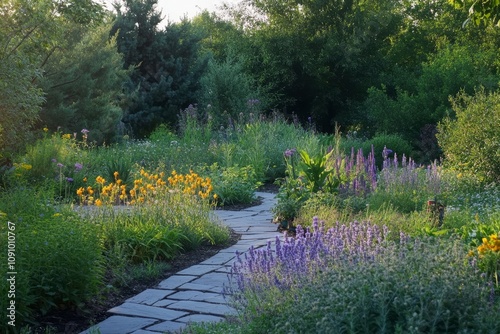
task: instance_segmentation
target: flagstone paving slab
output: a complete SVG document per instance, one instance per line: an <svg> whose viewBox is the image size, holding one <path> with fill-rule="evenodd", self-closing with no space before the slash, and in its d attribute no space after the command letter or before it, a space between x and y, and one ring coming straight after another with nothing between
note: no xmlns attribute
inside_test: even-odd
<svg viewBox="0 0 500 334"><path fill-rule="evenodd" d="M99 329L100 333L113 334L128 334L145 327L153 324L159 320L156 319L135 317L119 316L114 315L106 319L102 322L95 326L94 326L83 332L80 334L87 334L94 333Z"/></svg>
<svg viewBox="0 0 500 334"><path fill-rule="evenodd" d="M186 326L186 324L187 323L183 322L165 321L146 328L146 330L151 331L164 333L162 332L173 332L178 331Z"/></svg>
<svg viewBox="0 0 500 334"><path fill-rule="evenodd" d="M141 304L152 305L156 302L175 292L174 290L166 290L152 289L148 289L144 291L133 297L126 300L126 302L135 303Z"/></svg>
<svg viewBox="0 0 500 334"><path fill-rule="evenodd" d="M219 304L215 304L204 302L197 301L183 300L184 301L179 301L168 306L177 310L196 312L207 314L219 315L221 316L228 315L237 313L235 309L227 305Z"/></svg>
<svg viewBox="0 0 500 334"><path fill-rule="evenodd" d="M169 300L187 300L202 301L212 303L216 303L223 304L227 302L223 295L216 293L204 292L193 290L187 290L185 291L180 291L176 293L169 296Z"/></svg>
<svg viewBox="0 0 500 334"><path fill-rule="evenodd" d="M180 289L185 290L193 290L209 292L222 293L223 287L222 285L211 285L201 284L191 283L187 283L179 287Z"/></svg>
<svg viewBox="0 0 500 334"><path fill-rule="evenodd" d="M235 258L235 254L234 253L230 254L232 253L219 252L219 253L208 259L200 263L200 264L205 265L209 265L213 264L222 265L226 264L230 261Z"/></svg>
<svg viewBox="0 0 500 334"><path fill-rule="evenodd" d="M209 273L209 272L213 272L221 267L221 265L209 265L202 264L198 265L195 265L181 271L176 274L183 275L197 275L197 276Z"/></svg>
<svg viewBox="0 0 500 334"><path fill-rule="evenodd" d="M179 318L188 314L188 313L175 310L171 309L149 306L140 304L128 303L126 302L121 305L115 307L109 310L108 312L116 314L151 318L163 320L173 320Z"/></svg>
<svg viewBox="0 0 500 334"><path fill-rule="evenodd" d="M191 281L197 278L197 276L187 275L174 275L161 282L158 284L158 288L165 289L174 289L179 287L179 286Z"/></svg>
<svg viewBox="0 0 500 334"><path fill-rule="evenodd" d="M157 334L160 332L155 332L141 329L136 331L135 331L131 334Z"/></svg>

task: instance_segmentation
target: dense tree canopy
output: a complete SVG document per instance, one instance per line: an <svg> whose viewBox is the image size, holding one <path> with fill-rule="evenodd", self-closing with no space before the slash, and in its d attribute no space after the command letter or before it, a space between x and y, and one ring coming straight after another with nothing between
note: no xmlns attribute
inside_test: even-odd
<svg viewBox="0 0 500 334"><path fill-rule="evenodd" d="M313 124L321 131L331 131L335 122L345 129L357 130L358 135L370 137L380 133L398 134L408 140L419 151L435 145L436 125L446 116L455 117L449 99L462 91L472 95L479 86L489 93L497 90L500 77L498 55L500 44L496 2L459 0L394 1L388 0L361 1L347 0L245 0L218 13L203 12L192 20L164 24L157 0L117 0L113 12L107 12L94 0L4 0L0 6L0 143L4 157L20 149L33 135L32 130L43 127L76 131L84 127L91 128L95 140L110 142L121 132L142 139L163 122L175 129L179 111L196 104L201 113L212 113L213 119L220 121L249 111L248 101L259 101L259 111L269 112L275 110ZM425 157L437 157L441 152L435 151Z"/></svg>

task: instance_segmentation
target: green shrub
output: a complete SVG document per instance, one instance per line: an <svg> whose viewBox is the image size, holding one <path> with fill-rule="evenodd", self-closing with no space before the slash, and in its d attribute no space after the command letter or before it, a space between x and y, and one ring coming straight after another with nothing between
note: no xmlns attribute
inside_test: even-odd
<svg viewBox="0 0 500 334"><path fill-rule="evenodd" d="M15 223L16 243L16 269L19 279L16 283L16 304L19 310L17 321L21 323L31 320L40 313L44 314L55 309L80 307L98 291L102 279L103 269L102 249L96 225L86 222L70 210L53 204L53 193L48 189L26 188L22 189L11 189L7 192L0 194L0 210L4 213L0 219L2 223L0 228L2 236L6 236L6 220ZM7 299L3 298L0 303L3 310ZM2 295L6 295L5 287L2 283ZM2 237L2 248L5 247L4 241L8 238Z"/></svg>
<svg viewBox="0 0 500 334"><path fill-rule="evenodd" d="M253 202L255 199L255 191L261 183L257 180L253 166L238 167L240 166L226 167L221 167L217 164L214 164L209 167L209 177L211 178L214 189L214 193L218 196L218 205L248 204Z"/></svg>
<svg viewBox="0 0 500 334"><path fill-rule="evenodd" d="M149 139L154 142L170 143L171 141L178 140L177 136L169 129L168 125L164 124L160 124L149 136Z"/></svg>
<svg viewBox="0 0 500 334"><path fill-rule="evenodd" d="M444 153L446 166L463 173L475 174L485 181L500 181L500 92L487 94L484 89L479 89L473 97L461 92L456 98L452 99L452 105L456 115L456 120L448 117L439 124L438 142Z"/></svg>
<svg viewBox="0 0 500 334"><path fill-rule="evenodd" d="M250 76L244 73L243 69L242 62L237 60L227 60L221 63L211 60L208 65L208 69L200 81L201 87L200 99L200 104L212 118L215 126L218 127L222 126L226 128L231 127L235 121L252 118L257 119L261 111L268 108L262 98L263 97L254 86L254 82Z"/></svg>

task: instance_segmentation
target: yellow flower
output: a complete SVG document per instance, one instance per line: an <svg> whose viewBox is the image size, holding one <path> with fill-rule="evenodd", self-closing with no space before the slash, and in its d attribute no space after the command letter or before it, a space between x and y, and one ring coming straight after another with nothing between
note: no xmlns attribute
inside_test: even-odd
<svg viewBox="0 0 500 334"><path fill-rule="evenodd" d="M63 134L62 137L64 139L71 139L71 134Z"/></svg>
<svg viewBox="0 0 500 334"><path fill-rule="evenodd" d="M84 183L88 182L87 181L87 177L84 177L83 180Z"/></svg>
<svg viewBox="0 0 500 334"><path fill-rule="evenodd" d="M106 182L105 179L100 176L99 175L96 179L96 182L102 185Z"/></svg>
<svg viewBox="0 0 500 334"><path fill-rule="evenodd" d="M25 170L30 170L32 169L32 165L30 164L23 163L22 165L21 163L21 168Z"/></svg>
<svg viewBox="0 0 500 334"><path fill-rule="evenodd" d="M62 215L60 213L56 213L52 216L54 217L58 217Z"/></svg>
<svg viewBox="0 0 500 334"><path fill-rule="evenodd" d="M95 204L95 205L99 207L102 206L103 203L102 202L100 199L96 199Z"/></svg>
<svg viewBox="0 0 500 334"><path fill-rule="evenodd" d="M116 170L113 174L116 181L117 180L119 176L119 172L117 171Z"/></svg>
<svg viewBox="0 0 500 334"><path fill-rule="evenodd" d="M85 189L83 187L79 187L81 188L78 188L76 192L78 196L81 196L79 197L83 196Z"/></svg>
<svg viewBox="0 0 500 334"><path fill-rule="evenodd" d="M49 129L46 127L44 127L43 130L44 132L48 132Z"/></svg>

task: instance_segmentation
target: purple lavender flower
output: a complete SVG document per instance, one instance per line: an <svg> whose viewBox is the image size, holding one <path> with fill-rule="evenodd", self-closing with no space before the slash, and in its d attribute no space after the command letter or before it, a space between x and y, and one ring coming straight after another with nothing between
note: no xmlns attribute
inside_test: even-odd
<svg viewBox="0 0 500 334"><path fill-rule="evenodd" d="M83 165L79 163L75 163L74 168L75 166L75 171L80 171L83 167Z"/></svg>
<svg viewBox="0 0 500 334"><path fill-rule="evenodd" d="M72 182L74 181L73 178L67 177L66 176L66 181L71 183Z"/></svg>
<svg viewBox="0 0 500 334"><path fill-rule="evenodd" d="M65 166L61 163L57 163L57 167L59 168L63 168Z"/></svg>
<svg viewBox="0 0 500 334"><path fill-rule="evenodd" d="M389 154L393 153L394 152L390 149L388 149L385 145L382 153L382 155L384 160L386 160L388 158Z"/></svg>
<svg viewBox="0 0 500 334"><path fill-rule="evenodd" d="M284 156L287 158L289 158L293 156L296 152L296 149L294 148L292 149L288 149L284 152Z"/></svg>
<svg viewBox="0 0 500 334"><path fill-rule="evenodd" d="M87 129L85 128L81 130L81 133L85 135L89 133L90 131Z"/></svg>
<svg viewBox="0 0 500 334"><path fill-rule="evenodd" d="M318 217L313 217L313 227L307 229L297 225L295 237L285 237L283 242L278 236L276 239L274 256L269 242L266 248L258 249L250 248L246 254L243 262L237 253L237 260L233 265L230 278L236 282L238 289L243 291L248 290L258 291L268 286L273 286L283 290L293 287L300 287L303 283L313 280L330 265L339 261L346 261L354 263L373 261L379 256L383 255L386 245L386 238L389 232L386 227L382 228L367 222L354 222L346 226L338 223L325 232L324 223L319 221Z"/></svg>

